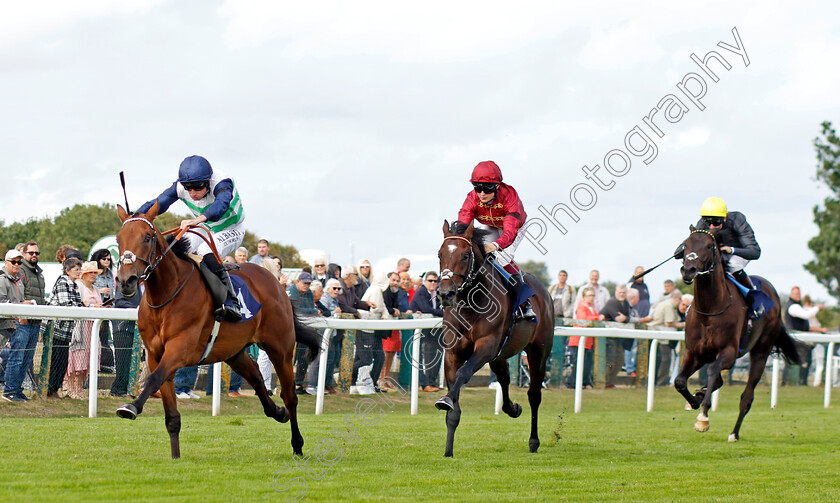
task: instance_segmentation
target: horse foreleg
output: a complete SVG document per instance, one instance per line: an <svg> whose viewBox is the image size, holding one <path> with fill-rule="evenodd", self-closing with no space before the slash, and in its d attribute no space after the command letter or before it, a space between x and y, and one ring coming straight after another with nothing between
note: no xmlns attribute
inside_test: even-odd
<svg viewBox="0 0 840 503"><path fill-rule="evenodd" d="M490 362L490 368L495 374L502 393L503 401L502 410L508 415L513 418L520 417L522 410L521 406L511 401L509 395L509 387L510 381L509 366L507 360L500 359Z"/></svg>
<svg viewBox="0 0 840 503"><path fill-rule="evenodd" d="M466 384L478 368L489 362L492 357L493 348L488 344L476 344L472 355L462 363L460 359L455 356L456 351L446 351L445 366L449 388L448 393L437 401L435 405L438 409L447 411L446 421L447 427L447 441L444 457L452 457L455 431L460 421L460 414L459 397L461 388ZM454 380L450 381L453 369L457 369L454 373Z"/></svg>
<svg viewBox="0 0 840 503"><path fill-rule="evenodd" d="M531 411L531 431L529 441L529 450L533 453L537 452L540 445L538 434L538 413L541 402L542 384L545 378L546 365L547 355L542 346L538 347L533 345L529 348L525 348L528 356L530 375L530 386L528 392L529 403Z"/></svg>
<svg viewBox="0 0 840 503"><path fill-rule="evenodd" d="M683 364L679 373L675 380L674 385L676 389L686 400L691 407L695 410L699 408L702 401L700 397L694 395L689 392L687 386L688 380L704 363L700 362L698 357L693 351L687 350L684 359Z"/></svg>
<svg viewBox="0 0 840 503"><path fill-rule="evenodd" d="M165 414L165 425L170 438L171 455L173 459L180 459L179 433L181 428L181 417L177 407L177 402L173 380L169 379L160 387L160 391Z"/></svg>
<svg viewBox="0 0 840 503"><path fill-rule="evenodd" d="M722 370L726 368L730 368L735 362L737 350L733 347L726 347L719 353L718 358L709 364L708 373L709 382L707 391L701 403L701 411L698 415L695 427L695 431L706 432L709 428L709 423L708 412L711 406L711 399L713 392L722 387L723 382L721 374Z"/></svg>
<svg viewBox="0 0 840 503"><path fill-rule="evenodd" d="M754 390L762 376L764 372L768 355L767 351L760 354L750 353L750 367L748 380L744 391L741 396L740 405L740 412L734 428L728 439L731 443L739 440L739 432L743 419L750 410L754 397Z"/></svg>

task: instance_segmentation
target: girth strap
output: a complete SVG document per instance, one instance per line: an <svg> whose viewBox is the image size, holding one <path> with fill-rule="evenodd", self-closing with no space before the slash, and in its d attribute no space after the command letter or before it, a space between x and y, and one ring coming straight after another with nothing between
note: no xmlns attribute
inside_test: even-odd
<svg viewBox="0 0 840 503"><path fill-rule="evenodd" d="M197 365L203 364L206 359L209 355L213 348L218 335L220 329L221 317L216 316L214 324L210 338L203 354Z"/></svg>

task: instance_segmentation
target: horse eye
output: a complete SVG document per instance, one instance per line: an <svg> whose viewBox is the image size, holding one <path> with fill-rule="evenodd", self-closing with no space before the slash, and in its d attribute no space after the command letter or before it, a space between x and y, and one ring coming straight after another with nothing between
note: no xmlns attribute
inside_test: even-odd
<svg viewBox="0 0 840 503"><path fill-rule="evenodd" d="M145 237L144 241L146 242L150 242L151 240L151 236L147 234Z"/></svg>
<svg viewBox="0 0 840 503"><path fill-rule="evenodd" d="M468 260L468 256L464 255L463 255L461 259L463 261L461 262L466 262Z"/></svg>

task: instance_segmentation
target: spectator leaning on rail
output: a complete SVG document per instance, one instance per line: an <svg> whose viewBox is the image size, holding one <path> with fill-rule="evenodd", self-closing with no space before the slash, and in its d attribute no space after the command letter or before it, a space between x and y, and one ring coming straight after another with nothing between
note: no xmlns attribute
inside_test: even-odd
<svg viewBox="0 0 840 503"><path fill-rule="evenodd" d="M820 311L824 309L824 305L821 304L810 307L803 307L802 302L801 291L799 287L795 286L791 289L789 300L784 310L784 321L787 327L792 330L806 332L811 331L811 325L809 319L815 316ZM801 385L807 385L807 377L812 360L811 353L813 346L801 342L797 342L796 344L802 363L799 367L800 377L799 381ZM784 375L784 382L788 382L787 375L787 364Z"/></svg>
<svg viewBox="0 0 840 503"><path fill-rule="evenodd" d="M51 359L47 399L59 399L58 391L62 386L67 369L69 356L69 347L76 321L71 319L59 319L55 322L53 331ZM65 258L63 265L63 274L56 280L48 304L55 306L70 306L79 307L83 306L80 290L76 282L81 276L82 261L76 257Z"/></svg>
<svg viewBox="0 0 840 503"><path fill-rule="evenodd" d="M209 232L215 244L219 256L223 257L230 254L241 245L245 235L244 226L244 213L238 192L232 179L218 170L214 171L209 162L201 156L190 156L183 160L179 168L178 179L157 198L160 208L159 213L164 213L176 201L181 199L195 218L182 220L180 225L182 229L196 225L200 226ZM202 238L188 232L184 237L190 242L190 251L203 256L202 262L220 278L228 290L231 304L217 307L216 316L224 316L232 320L241 320L240 306L228 273L216 259L211 249ZM154 205L155 199L142 205L138 213L146 213Z"/></svg>
<svg viewBox="0 0 840 503"><path fill-rule="evenodd" d="M358 262L359 280L355 287L356 292L359 298L362 298L372 283L373 275L370 260L364 259Z"/></svg>
<svg viewBox="0 0 840 503"><path fill-rule="evenodd" d="M682 299L682 295L680 291L674 289L667 298L657 304L654 308L653 320L650 324L651 327L677 327L680 319L678 310L678 306ZM671 356L674 351L670 341L664 340L659 342L658 352L657 373L655 382L656 386L666 386L669 384L670 374Z"/></svg>
<svg viewBox="0 0 840 503"><path fill-rule="evenodd" d="M703 202L700 213L701 217L696 227L701 230L723 230L717 234L716 240L721 254L721 259L727 272L731 273L736 280L751 291L757 290L744 269L751 260L756 260L760 257L761 251L752 228L742 213L735 211L729 211L723 199L716 197L709 197ZM752 319L760 317L764 314L764 308L762 304L749 314ZM682 243L675 252L674 257L682 260L684 253L684 247ZM752 306L752 296L748 294L748 304Z"/></svg>
<svg viewBox="0 0 840 503"><path fill-rule="evenodd" d="M356 336L356 347L350 392L364 393L358 386L358 373L360 368L372 364L370 374L375 392L380 392L379 379L384 362L385 355L382 344L382 340L390 335L390 330L371 331L367 330L358 330ZM389 283L384 273L377 273L372 279L371 285L363 295L362 300L368 302L371 306L369 311L375 318L388 319L392 317L389 313L384 301L384 291L388 289Z"/></svg>
<svg viewBox="0 0 840 503"><path fill-rule="evenodd" d="M441 329L422 329L422 351L423 365L419 377L419 384L423 391L430 392L440 391L437 385L443 352L440 340ZM410 305L410 309L417 313L431 314L436 317L443 317L444 312L439 303L435 293L438 285L438 276L436 272L430 271L425 274L423 284L417 290ZM421 362L414 362L415 365Z"/></svg>
<svg viewBox="0 0 840 503"><path fill-rule="evenodd" d="M296 313L302 316L315 316L319 313L315 305L314 296L310 289L312 278L309 272L301 272L296 282L289 288L289 297ZM304 384L309 363L306 357L306 346L300 342L296 343L295 364L295 394L307 394Z"/></svg>
<svg viewBox="0 0 840 503"><path fill-rule="evenodd" d="M7 339L10 341L10 354L6 363L5 376L5 386L2 398L8 401L19 402L29 400L21 391L26 372L33 357L38 335L38 330L33 332L27 329L21 329L29 323L24 319L5 319L0 321L0 338L4 347ZM19 250L8 250L5 256L4 266L0 273L0 303L19 303L36 304L30 300L24 300L24 288L22 268L23 257Z"/></svg>
<svg viewBox="0 0 840 503"><path fill-rule="evenodd" d="M594 295L594 307L599 312L606 304L610 297L608 290L599 284L599 272L597 269L593 269L590 273L589 278L589 282L579 287L575 301L575 313L581 302L583 290L587 287L592 288Z"/></svg>
<svg viewBox="0 0 840 503"><path fill-rule="evenodd" d="M615 388L615 383L616 377L619 371L624 364L624 347L622 338L606 338L606 359L605 388L610 389ZM600 312L604 317L605 321L612 321L625 323L629 321L631 307L627 299L627 287L622 284L616 286L614 295Z"/></svg>
<svg viewBox="0 0 840 503"><path fill-rule="evenodd" d="M91 260L97 264L100 272L94 282L94 286L101 296L103 304L113 300L116 289L116 283L114 275L112 271L112 257L110 252L106 249L98 249L91 256ZM114 353L110 345L112 323L108 320L103 320L101 325L99 334L100 340L101 356L100 373L111 373L115 372L115 360Z"/></svg>
<svg viewBox="0 0 840 503"><path fill-rule="evenodd" d="M338 299L341 289L341 285L338 279L329 278L324 285L324 293L321 297L319 303L319 308L324 316L330 316L341 313L341 309L338 304ZM334 370L339 361L343 336L343 331L341 331L342 337L338 337L339 331L336 331L330 341L327 356L327 367L325 385L325 391L330 394L335 394L333 379ZM319 370L320 358L314 361L310 367L309 382L310 389L314 391L317 385L317 381Z"/></svg>
<svg viewBox="0 0 840 503"><path fill-rule="evenodd" d="M488 229L483 246L485 253L490 254L491 262L505 280L515 301L524 281L523 275L514 261L515 252L524 235L518 232L527 218L522 201L513 187L502 182L503 178L499 167L494 161L484 161L477 164L473 170L470 180L474 189L469 192L459 212L456 233L460 235L475 219L480 224L476 227ZM534 320L535 316L530 304L527 299L516 312L516 319L530 318ZM444 280L451 278L444 276Z"/></svg>
<svg viewBox="0 0 840 503"><path fill-rule="evenodd" d="M595 294L594 289L590 286L584 286L580 292L582 301L577 306L575 313L574 318L580 320L605 320L604 316L600 314L595 306ZM593 387L594 359L594 337L587 337L584 348L583 377L583 387L589 389ZM573 348L579 348L580 336L570 336L568 344L568 352L572 370L567 383L567 388L573 388L576 380L577 366L579 363L577 360L578 350Z"/></svg>
<svg viewBox="0 0 840 503"><path fill-rule="evenodd" d="M408 293L401 288L401 280L400 273L392 272L388 275L389 287L383 293L383 300L386 308L391 316L396 318L403 314L410 314ZM382 389L394 389L387 379L390 375L390 372L396 353L401 350L401 335L399 330L392 330L389 337L383 340L383 350L385 355L384 364L380 377L379 387Z"/></svg>
<svg viewBox="0 0 840 503"><path fill-rule="evenodd" d="M24 300L31 300L38 305L42 305L46 304L45 295L45 281L42 269L38 264L40 255L40 251L37 243L33 241L29 241L23 245L21 251L23 256L23 260L21 270L24 275ZM21 326L22 329L35 333L37 339L41 326L41 320L37 319L29 319L26 324Z"/></svg>

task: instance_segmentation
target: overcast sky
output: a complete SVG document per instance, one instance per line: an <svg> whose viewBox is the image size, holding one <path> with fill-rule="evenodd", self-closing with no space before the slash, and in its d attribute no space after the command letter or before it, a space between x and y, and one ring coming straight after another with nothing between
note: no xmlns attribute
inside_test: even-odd
<svg viewBox="0 0 840 503"><path fill-rule="evenodd" d="M400 255L413 258L412 273L435 267L443 219L453 220L468 190L471 168L487 158L500 164L506 181L517 189L532 219L562 203L576 210L578 223L559 213L567 235L548 223L540 243L547 255L526 240L516 258L546 261L553 277L561 267L569 271L572 284L582 284L593 267L607 280L626 281L635 265L651 266L668 256L687 235L705 197L715 194L748 216L763 252L747 271L767 277L785 294L795 284L820 298L829 296L801 266L812 258L806 242L817 233L811 210L827 193L814 180L816 162L812 143L824 119L840 122L840 28L837 2L652 2L572 4L568 2L370 2L150 1L122 2L81 0L7 4L0 20L0 149L3 153L4 194L0 218L8 222L48 216L76 203L122 202L117 172L125 171L132 208L154 197L174 180L181 159L197 153L234 178L244 202L247 228L260 236L304 249L325 249L337 263L368 257L378 269L392 269ZM625 145L625 135L638 126L656 146L656 156L648 164ZM694 104L677 86L689 72L704 78L706 94ZM672 107L673 124L660 112L652 118L661 138L643 120L670 93L688 108ZM664 278L677 278L679 265L673 261L649 276L652 294L659 295ZM691 60L716 50L732 68L711 62L717 83ZM620 154L611 156L613 175L605 171L604 156L619 148L632 165L623 169ZM580 167L601 165L598 182L586 178ZM745 56L717 45L736 48L735 27ZM686 83L688 93L700 92L697 80ZM640 149L645 140L637 134L630 145Z"/></svg>

